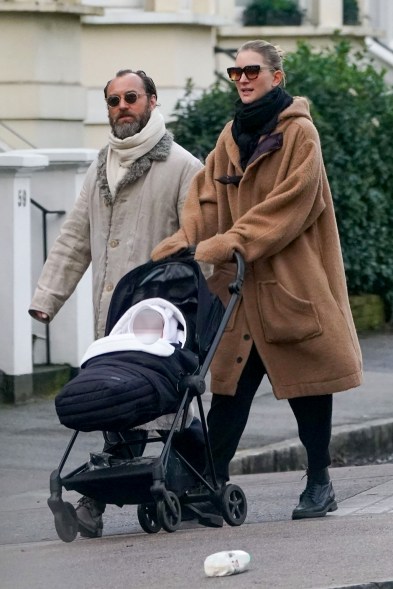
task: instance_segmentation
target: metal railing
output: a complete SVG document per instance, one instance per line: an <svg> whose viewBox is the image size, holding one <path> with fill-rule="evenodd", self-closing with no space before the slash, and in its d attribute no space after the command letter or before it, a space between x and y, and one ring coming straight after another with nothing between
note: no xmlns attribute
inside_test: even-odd
<svg viewBox="0 0 393 589"><path fill-rule="evenodd" d="M67 212L64 210L51 210L47 209L31 198L30 200L31 204L41 211L42 215L42 234L43 256L43 262L45 263L47 256L48 252L47 239L47 215L52 214L63 215ZM45 324L45 336L46 358L46 364L49 365L51 364L50 346L50 333L49 324Z"/></svg>

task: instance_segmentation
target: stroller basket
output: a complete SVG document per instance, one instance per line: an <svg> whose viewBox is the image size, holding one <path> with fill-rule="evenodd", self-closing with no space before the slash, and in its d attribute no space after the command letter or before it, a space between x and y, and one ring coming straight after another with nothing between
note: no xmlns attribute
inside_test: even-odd
<svg viewBox="0 0 393 589"><path fill-rule="evenodd" d="M192 484L193 480L189 473L183 467L179 458L172 451L168 457L167 477L164 472L161 457L139 457L128 461L113 459L108 467L98 468L94 470L90 470L88 463L62 479L63 485L66 490L72 490L108 504L115 504L121 507L125 504L135 504L144 503L149 495L154 480L166 479L166 487L177 494L181 494L186 485ZM130 469L132 469L132 479L130 475Z"/></svg>

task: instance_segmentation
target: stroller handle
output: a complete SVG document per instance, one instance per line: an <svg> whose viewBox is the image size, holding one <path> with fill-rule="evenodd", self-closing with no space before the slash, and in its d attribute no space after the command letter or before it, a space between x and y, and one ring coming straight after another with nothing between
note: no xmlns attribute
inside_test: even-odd
<svg viewBox="0 0 393 589"><path fill-rule="evenodd" d="M243 257L238 251L234 250L233 255L233 260L236 264L237 268L235 280L228 285L228 289L231 294L235 294L239 295L241 291L244 279L245 267L245 262ZM194 260L195 254L196 246L193 245L182 248L170 257L180 257L191 256Z"/></svg>
<svg viewBox="0 0 393 589"><path fill-rule="evenodd" d="M245 268L245 264L243 256L237 251L234 251L234 256L233 256L237 266L237 269L235 281L228 285L228 289L231 294L240 294L242 287L244 279Z"/></svg>
<svg viewBox="0 0 393 589"><path fill-rule="evenodd" d="M239 298L243 284L245 269L245 264L243 256L235 250L233 256L235 263L236 261L237 269L236 276L234 281L228 285L228 289L231 295L227 305L221 322L212 342L208 352L199 373L199 377L205 378L216 350L221 340L223 334L237 302Z"/></svg>

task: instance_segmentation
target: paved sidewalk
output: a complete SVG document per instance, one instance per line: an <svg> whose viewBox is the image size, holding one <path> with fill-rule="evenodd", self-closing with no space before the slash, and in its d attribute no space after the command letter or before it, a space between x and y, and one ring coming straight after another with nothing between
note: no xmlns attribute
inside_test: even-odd
<svg viewBox="0 0 393 589"><path fill-rule="evenodd" d="M15 473L1 471L0 488L0 564L2 589L103 589L119 586L135 589L198 589L202 587L261 589L393 589L393 464L336 468L331 471L339 507L336 512L314 520L291 521L291 510L304 484L299 471L235 476L232 481L243 488L248 502L247 520L242 526L233 528L225 524L222 530L186 525L173 534L162 532L152 535L142 532L137 520L135 506L108 506L104 516L104 535L101 539L87 540L79 538L67 545L57 538L51 514L46 504L48 493L46 475L41 481L41 487L33 484L29 472L24 472L27 480L19 481L13 492L5 493L4 488L11 479L15 482ZM242 575L220 579L207 579L203 571L203 560L215 551L242 549L251 555L251 568ZM66 498L74 503L76 498L71 495Z"/></svg>
<svg viewBox="0 0 393 589"><path fill-rule="evenodd" d="M340 502L340 509L330 515L336 517L341 517L351 515L380 514L388 513L393 514L393 478L383 484L378 484L374 487L358 494L345 500ZM379 467L381 472L391 471L385 468Z"/></svg>
<svg viewBox="0 0 393 589"><path fill-rule="evenodd" d="M267 383L262 384L255 400L248 425L232 467L232 481L243 488L249 504L246 523L237 529L226 525L220 530L186 527L173 534L160 533L152 536L142 533L137 519L135 506L108 506L104 516L104 535L101 539L86 541L78 538L71 544L64 544L57 537L51 512L47 506L49 474L57 466L72 433L59 424L52 400L40 400L18 407L0 406L0 589L86 589L128 585L134 589L199 589L206 583L219 587L276 589L393 589L393 458L393 413L393 332L361 336L365 367L365 382L359 389L335 395L332 453L337 468L330 469L339 509L325 518L305 521L291 521L291 513L304 486L304 455L297 438L295 421L287 403L275 401ZM224 549L244 549L252 555L251 569L242 575L219 579L207 579L203 573L203 560L209 554ZM70 458L70 469L86 461L89 452L101 447L102 439L98 431L91 434L81 434ZM74 505L77 498L72 492L70 500ZM209 397L206 393L204 403L208 405Z"/></svg>

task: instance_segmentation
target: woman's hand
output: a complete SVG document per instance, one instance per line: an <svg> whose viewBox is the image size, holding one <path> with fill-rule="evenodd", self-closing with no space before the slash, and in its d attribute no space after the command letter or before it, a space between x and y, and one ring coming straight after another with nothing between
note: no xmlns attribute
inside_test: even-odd
<svg viewBox="0 0 393 589"><path fill-rule="evenodd" d="M189 245L185 238L181 236L180 232L178 232L171 236L170 236L159 243L153 250L151 254L151 258L153 261L157 261L179 252L181 250L189 247Z"/></svg>
<svg viewBox="0 0 393 589"><path fill-rule="evenodd" d="M211 238L200 242L195 251L195 259L198 261L216 265L221 263L233 261L234 252L233 241L231 237L225 234L218 234Z"/></svg>

